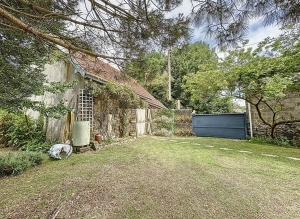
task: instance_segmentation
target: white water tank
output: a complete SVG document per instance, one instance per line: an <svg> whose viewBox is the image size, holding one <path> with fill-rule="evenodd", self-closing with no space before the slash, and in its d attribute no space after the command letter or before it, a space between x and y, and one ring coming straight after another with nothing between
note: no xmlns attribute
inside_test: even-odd
<svg viewBox="0 0 300 219"><path fill-rule="evenodd" d="M74 121L72 134L73 146L82 146L89 145L90 141L90 122L88 121Z"/></svg>

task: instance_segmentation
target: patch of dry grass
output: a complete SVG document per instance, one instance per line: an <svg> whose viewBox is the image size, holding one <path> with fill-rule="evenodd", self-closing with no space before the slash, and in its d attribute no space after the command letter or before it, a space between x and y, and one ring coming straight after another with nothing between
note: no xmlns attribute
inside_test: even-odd
<svg viewBox="0 0 300 219"><path fill-rule="evenodd" d="M163 138L143 137L135 141L109 147L104 150L82 154L74 154L67 159L59 161L47 161L19 176L0 179L1 188L0 211L1 218L48 218L55 210L60 209L56 218L185 218L297 218L300 214L300 186L299 161L287 159L287 156L300 157L299 150L295 149L250 144L244 141L207 138ZM262 157L261 153L277 154L278 157ZM240 153L239 150L247 150L253 153ZM220 148L231 148L231 151L220 150Z"/></svg>

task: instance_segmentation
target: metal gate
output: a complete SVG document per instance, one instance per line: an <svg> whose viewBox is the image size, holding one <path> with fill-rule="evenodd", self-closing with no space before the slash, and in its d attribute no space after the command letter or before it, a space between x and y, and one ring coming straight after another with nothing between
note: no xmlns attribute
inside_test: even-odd
<svg viewBox="0 0 300 219"><path fill-rule="evenodd" d="M245 139L247 134L247 130L246 115L245 113L236 113L232 114L199 114L193 115L192 122L192 126L193 132L197 135L195 136L212 137L228 138L237 139Z"/></svg>

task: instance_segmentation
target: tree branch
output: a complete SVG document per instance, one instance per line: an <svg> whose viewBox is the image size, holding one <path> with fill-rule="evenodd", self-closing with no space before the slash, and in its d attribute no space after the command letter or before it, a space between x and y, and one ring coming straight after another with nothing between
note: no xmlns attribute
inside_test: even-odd
<svg viewBox="0 0 300 219"><path fill-rule="evenodd" d="M35 5L29 3L23 0L18 0L20 3L26 6L35 10L46 14L46 16L52 16L60 18L64 20L72 22L72 23L80 25L94 28L102 30L104 30L104 29L98 26L84 22L81 22L70 18L62 14L57 13L53 13L53 12ZM110 30L106 30L104 31L109 31L116 32L116 30L112 30L114 29Z"/></svg>
<svg viewBox="0 0 300 219"><path fill-rule="evenodd" d="M28 33L30 33L48 41L61 46L69 50L80 51L88 54L93 56L100 57L106 59L123 59L124 61L124 58L119 58L103 55L92 52L75 46L67 42L65 42L60 39L58 39L54 37L44 33L24 23L20 20L13 16L5 10L1 8L0 9L0 16L4 18L18 27Z"/></svg>
<svg viewBox="0 0 300 219"><path fill-rule="evenodd" d="M270 127L273 126L265 120L262 116L261 112L259 108L259 105L262 100L262 98L255 104L254 105L255 107L259 117L262 121L262 122Z"/></svg>
<svg viewBox="0 0 300 219"><path fill-rule="evenodd" d="M108 1L104 0L100 0L103 2L113 8L118 10L119 11L123 13L129 17L135 20L139 21L139 19L134 16L133 15L129 13L125 10L121 8L116 5L113 4ZM97 6L101 6L100 4L94 1L93 0L93 4L95 4ZM90 1L92 0L88 0Z"/></svg>

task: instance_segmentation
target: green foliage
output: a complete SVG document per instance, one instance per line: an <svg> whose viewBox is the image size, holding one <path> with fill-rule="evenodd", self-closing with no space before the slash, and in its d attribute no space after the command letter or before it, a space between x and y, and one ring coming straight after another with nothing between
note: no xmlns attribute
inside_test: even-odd
<svg viewBox="0 0 300 219"><path fill-rule="evenodd" d="M166 107L170 109L175 108L175 104L174 100L168 100L168 75L167 71L164 71L163 73L159 75L147 86L146 87L149 92L156 98L162 102ZM171 80L173 80L172 78Z"/></svg>
<svg viewBox="0 0 300 219"><path fill-rule="evenodd" d="M151 53L144 55L137 59L127 64L125 71L129 75L134 78L146 89L157 99L161 101L166 107L170 108L174 108L174 102L169 100L168 99L168 84L167 61L167 55L157 52L153 51Z"/></svg>
<svg viewBox="0 0 300 219"><path fill-rule="evenodd" d="M133 77L143 84L148 91L156 98L160 100L163 104L169 108L175 108L175 104L174 100L180 100L182 105L186 108L190 108L198 110L198 103L194 101L192 97L194 94L188 87L184 85L187 78L197 85L201 85L202 81L194 81L194 75L199 71L214 70L216 67L218 59L215 51L210 49L208 44L201 42L197 42L191 45L185 45L180 48L174 48L171 52L171 94L173 100L168 100L168 74L167 70L168 63L167 56L161 53L153 52L132 63L128 64L126 71ZM205 100L200 100L203 102L208 102Z"/></svg>
<svg viewBox="0 0 300 219"><path fill-rule="evenodd" d="M60 100L58 104L51 106L45 107L47 106L43 103L39 103L39 105L37 109L39 110L40 114L48 118L50 117L52 118L61 119L64 115L65 117L66 113L71 111L72 110L70 107L66 106L64 100Z"/></svg>
<svg viewBox="0 0 300 219"><path fill-rule="evenodd" d="M41 164L43 157L41 153L33 152L21 152L23 153L18 153L18 155L14 155L10 153L4 156L0 156L0 177L7 175L16 175L20 174L26 170L27 169L34 166Z"/></svg>
<svg viewBox="0 0 300 219"><path fill-rule="evenodd" d="M71 108L65 105L65 100L62 99L62 97L68 89L70 89L74 87L74 86L79 82L75 80L71 82L51 82L47 84L42 87L42 92L44 93L48 92L51 93L56 96L55 98L60 101L56 105L46 106L44 102L41 102L37 101L32 104L30 108L35 109L33 110L39 111L40 115L47 117L59 119L66 115L66 113L72 110Z"/></svg>
<svg viewBox="0 0 300 219"><path fill-rule="evenodd" d="M1 127L1 131L6 140L6 144L9 146L12 146L17 148L23 145L26 141L30 140L31 136L29 131L31 127L32 129L34 124L30 118L27 123L25 118L23 114L5 113L7 114L2 115L1 122L2 120Z"/></svg>
<svg viewBox="0 0 300 219"><path fill-rule="evenodd" d="M176 48L172 50L171 55L171 73L174 80L172 83L172 97L176 100L181 100L181 104L186 107L196 109L196 107L191 101L191 91L187 89L183 86L185 82L184 80L185 76L188 77L198 72L208 68L213 68L216 66L218 59L215 51L210 49L208 44L201 42L197 42L191 45L186 45L181 48ZM189 78L192 80L195 78L191 77Z"/></svg>
<svg viewBox="0 0 300 219"><path fill-rule="evenodd" d="M43 87L43 92L49 92L53 94L63 95L66 91L67 90L72 88L79 82L75 80L71 82L51 82Z"/></svg>
<svg viewBox="0 0 300 219"><path fill-rule="evenodd" d="M174 131L174 135L177 136L187 137L190 136L195 136L195 133L189 128L179 128L181 129L177 129Z"/></svg>
<svg viewBox="0 0 300 219"><path fill-rule="evenodd" d="M107 82L105 86L103 86L99 87L99 85L95 87L91 85L91 89L94 90L95 88L95 92L92 94L96 97L112 99L112 100L117 101L118 105L120 109L129 109L144 108L146 107L146 103L139 98L136 94L132 87L126 84L125 85L121 85L114 82Z"/></svg>
<svg viewBox="0 0 300 219"><path fill-rule="evenodd" d="M178 116L176 115L174 119L174 122L177 123L192 123L192 119L191 115L182 115Z"/></svg>
<svg viewBox="0 0 300 219"><path fill-rule="evenodd" d="M6 112L0 109L0 122L1 120L0 131L1 135L4 137L6 146L11 146L17 148L21 150L32 151L37 151L46 152L50 147L50 143L45 142L45 132L43 129L43 121L41 120L34 121L29 117L23 114L11 113Z"/></svg>
<svg viewBox="0 0 300 219"><path fill-rule="evenodd" d="M27 151L38 152L47 153L50 149L52 147L52 143L48 142L44 140L46 138L43 136L39 136L43 138L37 138L37 137L31 140L25 142L25 144L20 147L19 146L19 150L23 151Z"/></svg>
<svg viewBox="0 0 300 219"><path fill-rule="evenodd" d="M218 64L218 68L201 71L194 74L190 78L186 77L186 88L191 92L193 101L202 96L208 94L212 96L216 95L225 94L225 90L228 97L233 96L236 98L243 99L254 105L262 122L270 127L270 136L275 139L275 129L279 124L299 122L300 118L288 119L284 119L280 113L284 105L283 101L287 93L292 91L299 90L300 79L299 75L300 67L300 44L299 39L300 33L298 28L286 29L284 34L275 39L268 38L261 42L256 49L248 48L246 49L244 45L233 50L227 51L227 55L224 60ZM269 116L265 117L260 108L269 108Z"/></svg>
<svg viewBox="0 0 300 219"><path fill-rule="evenodd" d="M129 63L127 65L125 69L126 74L127 74L134 78L143 86L147 88L149 86L153 83L156 78L157 78L165 71L167 63L167 57L163 54L155 51L148 54L141 56Z"/></svg>
<svg viewBox="0 0 300 219"><path fill-rule="evenodd" d="M49 57L54 52L54 47L46 46L34 37L29 35L23 33L25 32L14 29L2 29L0 36L0 79L1 77L0 86L0 102L1 108L10 110L11 111L20 111L25 107L29 107L32 103L27 99L33 95L40 95L42 92L42 87L46 77L42 73L45 64L50 61Z"/></svg>
<svg viewBox="0 0 300 219"><path fill-rule="evenodd" d="M291 130L290 130L293 140L300 140L300 127L298 126L296 126L296 127Z"/></svg>
<svg viewBox="0 0 300 219"><path fill-rule="evenodd" d="M152 117L153 119L153 134L159 136L169 136L173 134L174 128L174 110L168 109L157 109L152 111L153 113Z"/></svg>
<svg viewBox="0 0 300 219"><path fill-rule="evenodd" d="M278 136L274 138L266 136L256 136L252 138L251 137L250 142L254 143L265 144L271 144L281 146L286 146L284 147L290 146L290 142L286 136Z"/></svg>
<svg viewBox="0 0 300 219"><path fill-rule="evenodd" d="M15 28L8 24L6 19L1 20L2 25L0 37L0 96L0 105L2 109L6 109L10 111L19 112L31 108L35 110L39 107L39 102L32 101L29 97L42 95L46 92L56 93L61 92L65 85L57 82L53 82L49 85L44 85L46 81L46 75L43 74L45 64L61 60L66 57L65 53L60 52L56 46L50 43L43 42L40 37L33 35L26 31ZM31 7L27 7L20 2L10 1L6 6L17 9L11 11L11 15L23 22L30 26L38 25L41 28L41 22L43 22L50 17L46 16L40 19L35 18L38 13ZM44 30L53 31L54 35L65 28L65 23L60 16L51 19ZM56 7L60 4L48 1L39 1L38 5L46 9L61 10L62 7ZM79 3L74 0L67 2L68 7L64 7L64 10L76 7ZM24 20L28 14L31 18L26 21ZM22 13L16 13L21 7ZM29 2L35 5L36 2Z"/></svg>
<svg viewBox="0 0 300 219"><path fill-rule="evenodd" d="M169 118L173 118L174 116L174 110L170 109L159 109L154 112L156 112L156 116L161 117L165 116L165 117Z"/></svg>
<svg viewBox="0 0 300 219"><path fill-rule="evenodd" d="M161 109L159 110L155 110L153 115L154 121L154 133L155 135L164 136L169 136L173 135L180 136L194 136L194 134L191 128L192 118L190 113L190 115L181 113L178 111L167 109Z"/></svg>
<svg viewBox="0 0 300 219"><path fill-rule="evenodd" d="M195 108L196 113L203 114L213 114L228 113L232 113L234 108L234 105L231 100L231 97L222 97L217 94L215 94L215 95L203 97L203 98L196 100L193 99L191 102L192 102Z"/></svg>
<svg viewBox="0 0 300 219"><path fill-rule="evenodd" d="M298 126L296 126L290 130L289 131L291 135L291 140L290 138L291 145L293 145L299 147L300 145L300 127Z"/></svg>
<svg viewBox="0 0 300 219"><path fill-rule="evenodd" d="M163 129L167 129L165 130L171 131L173 128L173 122L169 122L165 120L161 119L163 120L158 120L155 122L156 124L157 129L161 130Z"/></svg>

